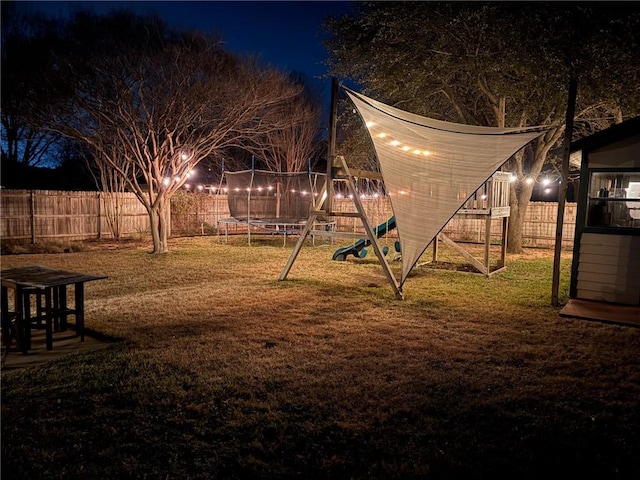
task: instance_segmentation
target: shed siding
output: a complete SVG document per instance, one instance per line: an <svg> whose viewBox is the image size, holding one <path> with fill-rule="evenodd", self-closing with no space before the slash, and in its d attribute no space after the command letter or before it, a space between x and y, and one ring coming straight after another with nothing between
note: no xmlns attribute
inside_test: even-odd
<svg viewBox="0 0 640 480"><path fill-rule="evenodd" d="M640 237L606 234L584 233L581 239L577 280L577 298L597 300L619 303L640 305Z"/></svg>

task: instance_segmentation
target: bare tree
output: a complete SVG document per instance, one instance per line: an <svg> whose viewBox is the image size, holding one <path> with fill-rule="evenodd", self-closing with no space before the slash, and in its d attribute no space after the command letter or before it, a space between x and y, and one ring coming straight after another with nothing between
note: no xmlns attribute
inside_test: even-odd
<svg viewBox="0 0 640 480"><path fill-rule="evenodd" d="M121 238L123 222L123 213L122 209L123 195L126 191L131 165L125 158L119 157L117 152L113 150L112 145L106 145L97 152L98 157L93 156L87 159L88 166L96 184L100 188L102 201L104 208L102 215L106 220L110 232L113 238L117 240ZM117 164L119 168L113 168L112 164Z"/></svg>
<svg viewBox="0 0 640 480"><path fill-rule="evenodd" d="M63 134L83 141L96 153L96 159L122 178L143 204L149 214L154 253L167 252L170 223L170 197L186 183L193 168L203 159L214 157L223 149L241 145L249 139L288 124L288 118L275 119L268 112L299 93L299 88L293 86L278 72L261 68L254 62L234 57L208 38L193 34L174 34L146 44L106 55L95 55L81 65L71 62L60 69L68 79L71 74L75 91L74 100L66 106L52 128Z"/></svg>
<svg viewBox="0 0 640 480"><path fill-rule="evenodd" d="M264 120L277 127L268 129L260 136L253 139L250 150L264 160L268 169L272 171L283 172L299 172L305 170L316 146L317 137L319 129L321 106L317 98L303 90L299 94L287 100L268 112L268 117Z"/></svg>
<svg viewBox="0 0 640 480"><path fill-rule="evenodd" d="M48 47L55 36L55 25L44 18L23 13L14 2L2 2L1 52L2 56L1 82L0 143L2 160L25 166L40 166L46 163L50 165L57 162L53 152L59 137L49 131L43 129L38 116L33 114L35 106L52 101L52 95L39 80L43 75L47 75L49 64L49 52Z"/></svg>

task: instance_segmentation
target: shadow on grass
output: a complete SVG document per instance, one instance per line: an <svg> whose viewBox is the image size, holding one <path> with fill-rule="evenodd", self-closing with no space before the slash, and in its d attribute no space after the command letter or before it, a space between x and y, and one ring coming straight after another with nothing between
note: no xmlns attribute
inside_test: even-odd
<svg viewBox="0 0 640 480"><path fill-rule="evenodd" d="M2 478L46 478L372 478L502 478L539 479L551 473L572 478L638 478L638 413L623 403L616 405L576 399L575 392L529 391L504 401L505 390L488 391L482 382L445 358L421 366L432 373L421 375L417 369L403 381L393 380L400 373L370 366L376 357L348 360L359 365L360 378L340 375L346 364L341 352L329 353L323 361L304 365L301 352L286 351L286 341L268 348L256 344L236 370L215 362L191 368L149 358L149 351L132 350L128 344L69 358L2 380ZM192 341L203 333L204 325L187 323L180 330L169 324L156 334ZM261 361L275 359L284 354L280 369L252 369Z"/></svg>

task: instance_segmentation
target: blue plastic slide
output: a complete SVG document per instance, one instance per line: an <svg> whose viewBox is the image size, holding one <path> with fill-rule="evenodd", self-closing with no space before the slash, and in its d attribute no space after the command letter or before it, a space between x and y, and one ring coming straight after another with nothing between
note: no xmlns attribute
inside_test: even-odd
<svg viewBox="0 0 640 480"><path fill-rule="evenodd" d="M366 249L371 243L369 239L360 239L355 244L345 247L339 249L334 252L332 259L336 261L345 261L348 255L352 255L358 258L364 257L363 253L366 254ZM377 239L387 234L387 232L396 228L395 216L393 216L373 229Z"/></svg>

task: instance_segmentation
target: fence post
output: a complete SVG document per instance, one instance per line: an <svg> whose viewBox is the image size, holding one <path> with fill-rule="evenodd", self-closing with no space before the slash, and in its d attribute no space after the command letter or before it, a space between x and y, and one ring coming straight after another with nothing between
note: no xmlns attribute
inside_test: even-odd
<svg viewBox="0 0 640 480"><path fill-rule="evenodd" d="M34 244L36 243L35 222L35 206L34 191L30 189L30 194L29 198L30 204L29 203L30 219L31 239L31 243Z"/></svg>
<svg viewBox="0 0 640 480"><path fill-rule="evenodd" d="M102 192L98 192L97 197L97 233L98 239L102 239L102 231L101 227L102 223L101 214Z"/></svg>

